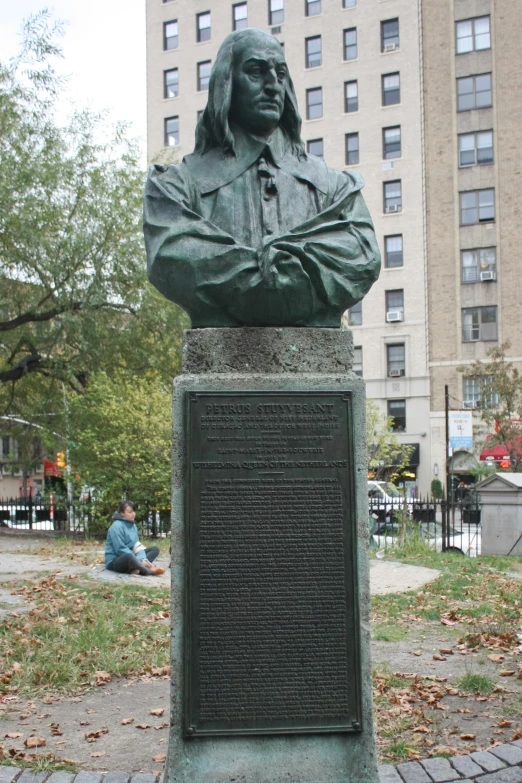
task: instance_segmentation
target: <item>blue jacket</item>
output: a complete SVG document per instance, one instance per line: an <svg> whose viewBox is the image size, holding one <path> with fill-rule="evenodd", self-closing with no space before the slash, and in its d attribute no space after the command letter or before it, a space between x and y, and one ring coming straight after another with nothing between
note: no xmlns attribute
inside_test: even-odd
<svg viewBox="0 0 522 783"><path fill-rule="evenodd" d="M113 522L110 527L107 534L105 554L105 564L106 566L116 558L124 554L133 554L133 548L139 540L138 532L135 523L128 520L121 514L117 512L113 515ZM146 554L144 549L135 554L139 560L146 559Z"/></svg>

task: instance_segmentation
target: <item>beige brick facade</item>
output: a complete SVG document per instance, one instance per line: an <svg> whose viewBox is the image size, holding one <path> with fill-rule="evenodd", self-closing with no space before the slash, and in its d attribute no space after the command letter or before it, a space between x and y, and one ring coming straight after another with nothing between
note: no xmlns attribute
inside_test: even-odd
<svg viewBox="0 0 522 783"><path fill-rule="evenodd" d="M521 65L522 3L516 0L438 0L423 3L423 37L427 225L429 358L430 362L432 461L443 467L445 459L445 436L443 416L445 383L449 386L451 407L458 408L464 398L463 379L457 367L485 357L488 348L509 339L511 343L510 356L522 360L520 313L521 294L520 251L522 244L521 198L522 138L522 69ZM457 112L457 79L485 73L492 73L492 106ZM463 341L462 308L497 306L498 340ZM489 188L495 191L495 221L461 226L459 193ZM461 250L496 247L496 280L463 283L461 275ZM493 163L459 168L459 135L493 130ZM491 47L484 50L456 53L456 22L485 16L490 17Z"/></svg>

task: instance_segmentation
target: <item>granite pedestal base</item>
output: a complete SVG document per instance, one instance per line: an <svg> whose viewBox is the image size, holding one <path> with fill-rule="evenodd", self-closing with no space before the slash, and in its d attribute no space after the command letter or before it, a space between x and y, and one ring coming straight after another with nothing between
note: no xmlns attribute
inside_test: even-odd
<svg viewBox="0 0 522 783"><path fill-rule="evenodd" d="M183 348L183 374L176 379L174 387L172 541L172 649L171 726L166 774L168 783L377 783L378 777L373 724L370 653L367 479L365 436L365 397L363 381L352 372L353 342L351 332L331 329L263 328L189 330L185 333ZM358 641L357 648L358 715L361 721L337 731L329 727L303 733L293 730L247 734L224 732L224 736L199 736L196 726L192 737L187 734L187 683L193 662L188 659L187 635L192 621L191 568L188 516L190 512L195 469L207 463L188 463L187 449L193 448L187 437L190 396L196 400L198 393L237 395L246 393L295 395L307 393L349 397L353 444L351 482L353 552L357 551L354 577Z"/></svg>

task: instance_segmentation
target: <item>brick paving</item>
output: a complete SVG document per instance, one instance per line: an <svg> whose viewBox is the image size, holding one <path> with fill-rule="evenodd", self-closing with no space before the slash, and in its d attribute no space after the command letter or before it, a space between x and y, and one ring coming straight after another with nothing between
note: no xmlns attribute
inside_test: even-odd
<svg viewBox="0 0 522 783"><path fill-rule="evenodd" d="M449 758L431 758L423 760L402 763L395 766L389 764L379 767L379 783L449 783L455 781L462 783L522 783L522 739L497 746L488 751L475 752L468 755Z"/></svg>
<svg viewBox="0 0 522 783"><path fill-rule="evenodd" d="M419 761L404 762L395 766L388 764L379 767L379 780L375 783L452 783L457 780L461 783L522 783L522 739L517 741L500 745L488 751L475 752L469 755L449 758L431 758ZM148 773L131 773L122 771L104 772L83 770L75 774L63 772L34 772L16 767L0 766L0 783L164 783L164 774L159 775Z"/></svg>

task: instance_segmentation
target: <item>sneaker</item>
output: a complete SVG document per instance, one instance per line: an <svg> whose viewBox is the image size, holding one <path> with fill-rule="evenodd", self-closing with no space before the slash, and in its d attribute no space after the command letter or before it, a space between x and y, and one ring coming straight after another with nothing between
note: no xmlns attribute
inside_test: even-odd
<svg viewBox="0 0 522 783"><path fill-rule="evenodd" d="M149 569L151 573L151 574L157 576L161 575L165 573L165 569L159 566L153 566Z"/></svg>

